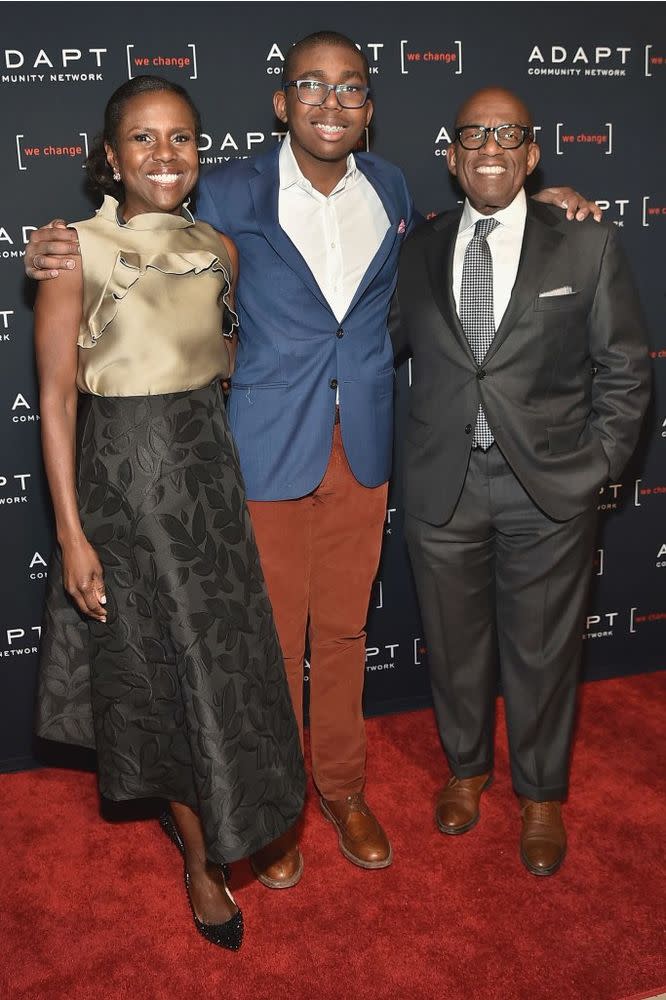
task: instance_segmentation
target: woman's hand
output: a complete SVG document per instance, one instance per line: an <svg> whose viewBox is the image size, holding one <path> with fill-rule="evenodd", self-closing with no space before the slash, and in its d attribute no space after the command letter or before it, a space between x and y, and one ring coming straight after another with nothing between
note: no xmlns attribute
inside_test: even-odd
<svg viewBox="0 0 666 1000"><path fill-rule="evenodd" d="M98 621L106 623L106 600L102 566L95 550L83 535L79 540L62 547L63 575L63 583L66 591L72 598L81 612Z"/></svg>

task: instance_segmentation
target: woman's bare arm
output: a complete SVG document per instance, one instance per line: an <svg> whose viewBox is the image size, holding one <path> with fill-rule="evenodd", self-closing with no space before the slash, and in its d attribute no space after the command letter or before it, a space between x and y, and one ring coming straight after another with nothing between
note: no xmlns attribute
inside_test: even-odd
<svg viewBox="0 0 666 1000"><path fill-rule="evenodd" d="M55 515L57 540L61 547L63 559L63 581L66 589L82 612L100 621L106 621L103 571L96 553L85 537L79 515L75 480L77 391L77 340L82 307L82 278L80 258L71 271L62 271L59 281L41 283L38 288L35 310L35 346L40 389L41 434L44 462Z"/></svg>

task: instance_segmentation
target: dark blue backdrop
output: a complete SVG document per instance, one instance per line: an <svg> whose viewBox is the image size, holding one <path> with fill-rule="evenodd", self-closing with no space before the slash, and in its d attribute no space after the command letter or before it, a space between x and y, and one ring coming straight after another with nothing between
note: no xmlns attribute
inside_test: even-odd
<svg viewBox="0 0 666 1000"><path fill-rule="evenodd" d="M202 109L206 134L201 149L202 167L264 150L282 139L271 109L271 94L279 82L284 54L293 41L316 28L331 27L351 35L369 58L376 109L369 140L374 151L402 165L422 213L452 206L458 196L448 177L444 159L454 110L466 94L495 82L519 92L533 108L542 152L538 184L570 183L600 202L623 233L650 321L656 390L640 451L620 483L609 484L598 499L602 515L585 638L586 678L663 668L666 615L666 346L662 318L664 310L663 245L666 229L665 141L662 110L666 93L666 17L657 5L576 7L573 19L571 5L445 4L341 4L324 9L298 4L203 4L134 6L72 5L5 4L0 39L0 164L4 181L0 226L0 533L2 544L0 626L0 770L29 766L34 760L31 719L44 582L51 543L50 516L40 459L38 398L33 368L30 291L23 278L23 248L31 228L59 214L71 220L88 216L93 208L83 192L82 163L110 92L130 75L156 71L186 85ZM371 603L368 631L366 709L371 713L424 704L428 700L427 657L403 543L399 477L403 444L400 431L410 388L407 366L398 376L396 470L387 514L383 560Z"/></svg>

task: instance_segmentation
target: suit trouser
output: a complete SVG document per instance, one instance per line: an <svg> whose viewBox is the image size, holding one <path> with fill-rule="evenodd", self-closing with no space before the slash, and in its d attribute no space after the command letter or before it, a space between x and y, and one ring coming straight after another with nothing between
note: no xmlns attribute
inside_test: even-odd
<svg viewBox="0 0 666 1000"><path fill-rule="evenodd" d="M310 738L314 781L323 797L334 800L363 790L366 749L362 696L365 671L366 623L371 588L378 566L386 511L387 483L372 489L362 486L352 475L342 445L339 424L335 425L331 456L323 480L312 493L300 499L279 501L247 501L283 653L289 686L302 740L303 730L303 675L305 643L309 623L310 658L309 691Z"/></svg>
<svg viewBox="0 0 666 1000"><path fill-rule="evenodd" d="M496 445L487 452L473 449L463 489L452 518L441 527L407 516L406 533L424 625L435 708L440 734L452 772L461 779L492 770L495 699L499 672L504 693L513 785L517 793L539 801L566 798L582 642L582 629L591 570L596 520L595 507L570 520L557 523L544 514L530 499Z"/></svg>

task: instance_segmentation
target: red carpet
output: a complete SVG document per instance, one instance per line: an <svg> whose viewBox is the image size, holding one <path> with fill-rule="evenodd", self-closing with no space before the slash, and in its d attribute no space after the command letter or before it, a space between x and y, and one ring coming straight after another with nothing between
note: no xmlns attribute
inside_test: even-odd
<svg viewBox="0 0 666 1000"><path fill-rule="evenodd" d="M153 821L109 823L99 817L94 775L79 772L47 770L0 776L2 907L0 914L0 997L15 1000L101 1000L163 998L265 1000L605 1000L661 993L666 986L664 882L664 735L666 731L666 672L590 684L583 687L579 729L572 771L572 794L565 813L569 836L569 857L558 876L539 880L525 872L518 859L518 810L509 784L503 726L501 721L495 784L484 797L481 824L462 838L445 838L434 829L431 806L445 771L431 713L426 710L369 721L369 799L392 835L395 859L389 870L365 872L346 863L312 796L307 809L303 847L307 872L297 889L271 893L250 878L246 864L234 866L233 886L246 918L246 940L238 955L218 950L195 934L185 897L179 856Z"/></svg>

